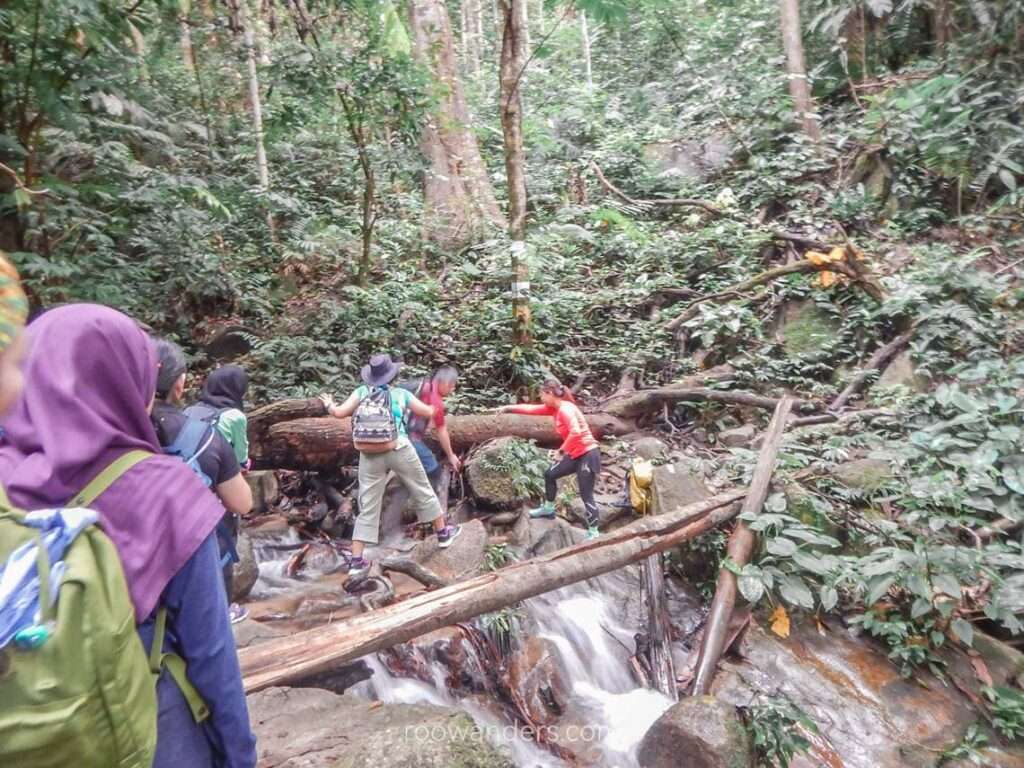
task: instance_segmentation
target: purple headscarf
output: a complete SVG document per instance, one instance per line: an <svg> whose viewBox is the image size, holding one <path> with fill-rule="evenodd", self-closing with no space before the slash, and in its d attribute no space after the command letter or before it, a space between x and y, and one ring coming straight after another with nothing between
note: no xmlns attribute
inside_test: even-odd
<svg viewBox="0 0 1024 768"><path fill-rule="evenodd" d="M29 352L25 367L25 392L4 422L4 436L0 446L0 480L14 504L27 509L63 506L108 465L128 451L142 449L156 454L128 471L91 505L100 513L101 525L119 550L138 623L150 616L168 582L183 566L213 530L225 511L217 498L183 462L162 453L146 408L154 397L157 369L154 350L146 334L128 317L107 307L79 304L50 310L27 328Z"/></svg>

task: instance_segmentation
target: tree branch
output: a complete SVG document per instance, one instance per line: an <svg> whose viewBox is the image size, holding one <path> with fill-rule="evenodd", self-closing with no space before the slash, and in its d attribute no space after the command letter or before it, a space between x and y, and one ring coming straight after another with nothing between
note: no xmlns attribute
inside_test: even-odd
<svg viewBox="0 0 1024 768"><path fill-rule="evenodd" d="M894 356L909 344L917 329L918 323L914 323L911 328L874 352L865 365L853 378L829 406L828 410L833 412L841 410L853 396L863 388L872 374L880 372Z"/></svg>
<svg viewBox="0 0 1024 768"><path fill-rule="evenodd" d="M654 206L675 207L699 207L716 216L724 215L723 211L712 204L702 200L682 198L674 199L652 199L642 200L631 198L609 181L595 161L591 160L590 165L602 186L608 191L628 204L642 208L649 208Z"/></svg>

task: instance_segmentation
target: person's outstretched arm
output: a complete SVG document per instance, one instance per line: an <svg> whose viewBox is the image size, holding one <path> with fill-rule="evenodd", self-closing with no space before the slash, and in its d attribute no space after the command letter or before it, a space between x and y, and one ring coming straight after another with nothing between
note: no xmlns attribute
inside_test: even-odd
<svg viewBox="0 0 1024 768"><path fill-rule="evenodd" d="M337 405L334 401L332 396L328 395L320 395L320 400L323 402L328 414L335 418L342 419L352 415L355 411L359 404L360 400L356 392L353 392L341 405Z"/></svg>
<svg viewBox="0 0 1024 768"><path fill-rule="evenodd" d="M518 404L502 406L497 411L504 413L510 413L526 415L553 415L556 411L543 404Z"/></svg>

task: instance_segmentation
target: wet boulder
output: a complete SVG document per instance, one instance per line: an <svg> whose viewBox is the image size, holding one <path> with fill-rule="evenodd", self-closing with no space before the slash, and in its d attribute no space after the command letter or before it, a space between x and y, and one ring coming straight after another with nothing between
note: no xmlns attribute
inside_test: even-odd
<svg viewBox="0 0 1024 768"><path fill-rule="evenodd" d="M646 768L676 768L684 764L688 768L747 768L753 763L750 738L734 706L710 696L683 699L665 712L648 731L641 742L638 755L640 765Z"/></svg>
<svg viewBox="0 0 1024 768"><path fill-rule="evenodd" d="M472 577L482 572L488 540L488 534L481 520L472 520L462 524L461 534L446 549L439 548L436 536L432 535L415 546L410 553L409 557L448 582L452 582Z"/></svg>
<svg viewBox="0 0 1024 768"><path fill-rule="evenodd" d="M485 741L469 716L451 708L430 705L386 704L371 702L315 688L271 688L248 697L250 717L257 740L260 768L515 768L511 759Z"/></svg>
<svg viewBox="0 0 1024 768"><path fill-rule="evenodd" d="M248 534L243 532L239 536L236 547L240 561L233 566L233 575L231 601L238 602L249 596L259 577L259 568L256 558L252 541Z"/></svg>
<svg viewBox="0 0 1024 768"><path fill-rule="evenodd" d="M554 724L566 711L570 694L561 665L558 660L558 653L552 641L544 637L530 636L516 650L509 661L507 674L508 684L514 699L531 722L544 726Z"/></svg>
<svg viewBox="0 0 1024 768"><path fill-rule="evenodd" d="M516 487L515 479L511 473L500 468L501 458L508 446L515 438L503 437L488 442L482 445L467 463L465 477L470 493L478 504L486 509L505 510L517 509L530 500L528 493L521 488Z"/></svg>
<svg viewBox="0 0 1024 768"><path fill-rule="evenodd" d="M912 679L903 678L881 648L832 622L819 629L814 623L793 622L790 637L783 639L752 623L739 645L740 660L724 659L715 678L712 691L716 697L737 706L747 706L761 696L786 697L818 725L820 736L813 737L810 754L798 756L790 763L795 768L808 768L821 765L842 765L848 768L934 768L937 755L959 743L969 726L979 720L979 712L955 684L943 683L922 670ZM1004 748L985 765L1003 768L1021 765L1022 750L1017 746ZM1013 662L999 661L990 655L989 670L997 686L1015 666ZM963 663L962 679L976 676L970 662ZM950 663L951 672L958 677L958 665Z"/></svg>
<svg viewBox="0 0 1024 768"><path fill-rule="evenodd" d="M488 670L484 669L480 655L475 651L472 640L468 633L474 631L453 625L420 636L406 643L400 644L380 652L378 656L390 673L395 677L414 678L433 685L438 684L431 667L435 664L446 671L444 685L448 694L461 698L478 694L486 694L491 688Z"/></svg>

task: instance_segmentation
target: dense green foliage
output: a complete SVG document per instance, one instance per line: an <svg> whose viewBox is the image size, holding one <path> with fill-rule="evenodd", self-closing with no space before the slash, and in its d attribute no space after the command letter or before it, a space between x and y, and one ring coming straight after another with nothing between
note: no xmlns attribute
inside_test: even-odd
<svg viewBox="0 0 1024 768"><path fill-rule="evenodd" d="M439 92L428 71L411 57L400 5L376 0L306 0L319 22L311 35L282 3L266 2L254 14L270 189L258 184L245 49L236 19L213 3L13 0L0 7L0 164L0 248L13 253L38 306L81 299L113 304L185 344L201 368L209 364L202 346L216 328L237 324L251 330L255 400L348 388L368 353L384 350L399 354L418 372L451 360L464 372L455 407L490 405L509 397L511 382L553 371L591 397L609 392L626 370L652 385L727 360L736 371L731 385L768 392L786 389L827 402L880 344L913 325L913 381L872 389L868 402L895 414L865 425L792 431L783 446L783 479L814 464L814 480L773 495L753 526L762 536L757 560L738 571L744 597L808 612L843 611L884 643L907 675L928 664L941 674L940 649L971 643L975 624L1017 632L1022 603L1008 578L1024 567L1019 536L1005 536L992 524L1024 520L1024 328L1020 318L1024 164L1024 2L805 1L804 43L825 139L817 146L793 126L775 4L749 0L590 0L594 85L584 78L578 15L564 2L546 3L524 82L534 347L512 349L505 233L446 252L424 241L421 224L424 159L416 142ZM702 305L675 335L664 324L684 307L676 290L708 295L819 247L855 244L886 293L878 302L853 282L800 273ZM463 67L472 128L500 200L504 193L495 32L487 22L480 72ZM715 433L737 417L719 407L677 408L662 425ZM524 487L538 493L544 456L529 446L510 458ZM839 466L864 458L878 462L872 482L849 485L831 476ZM739 449L715 468L724 478L747 480L755 453ZM1019 701L990 694L1006 735L1019 733ZM372 249L365 263L366 184L373 177ZM691 197L711 206L664 207L635 201ZM495 633L510 633L513 620L503 612L488 619ZM766 732L765 744L780 760L791 748ZM183 22L192 38L192 57L181 54ZM623 192L608 192L592 163Z"/></svg>

